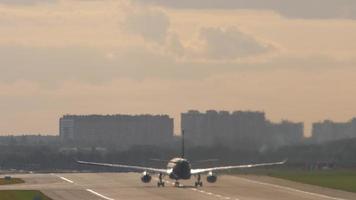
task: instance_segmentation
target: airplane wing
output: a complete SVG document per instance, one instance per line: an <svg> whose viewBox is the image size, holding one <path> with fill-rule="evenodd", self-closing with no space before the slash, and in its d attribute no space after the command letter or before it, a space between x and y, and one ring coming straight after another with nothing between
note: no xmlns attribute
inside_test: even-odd
<svg viewBox="0 0 356 200"><path fill-rule="evenodd" d="M191 169L191 173L192 175L197 174L213 171L219 171L231 169L237 169L250 168L264 166L280 165L285 164L287 160L285 160L281 162L267 163L253 164L243 165L227 166L215 167L209 168L195 169Z"/></svg>
<svg viewBox="0 0 356 200"><path fill-rule="evenodd" d="M77 161L77 163L86 165L103 166L107 167L122 168L134 170L149 171L149 172L158 173L168 174L170 172L166 169L153 168L147 167L137 166L125 165L119 164L101 163L91 162L81 161Z"/></svg>

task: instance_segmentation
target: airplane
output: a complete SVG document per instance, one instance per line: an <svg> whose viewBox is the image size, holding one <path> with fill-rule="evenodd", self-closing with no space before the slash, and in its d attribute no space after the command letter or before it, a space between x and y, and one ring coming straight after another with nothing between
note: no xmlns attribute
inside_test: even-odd
<svg viewBox="0 0 356 200"><path fill-rule="evenodd" d="M264 166L281 165L285 164L287 160L279 162L264 163L256 164L239 165L227 166L223 166L207 168L201 168L193 169L190 163L184 156L184 131L182 131L182 151L181 156L171 159L168 163L166 169L155 168L140 166L136 166L120 164L101 163L93 162L81 161L77 161L77 163L86 165L103 166L107 167L124 168L137 171L143 171L141 178L142 183L148 183L151 181L152 177L150 173L159 174L159 179L157 185L159 187L164 187L165 183L163 180L163 176L167 176L171 179L175 180L174 186L179 187L180 185L179 180L187 180L194 176L198 178L195 183L195 187L201 186L202 188L203 184L201 180L201 174L207 174L207 182L211 183L215 183L217 181L217 177L216 172L225 170L234 169L240 169L258 167Z"/></svg>

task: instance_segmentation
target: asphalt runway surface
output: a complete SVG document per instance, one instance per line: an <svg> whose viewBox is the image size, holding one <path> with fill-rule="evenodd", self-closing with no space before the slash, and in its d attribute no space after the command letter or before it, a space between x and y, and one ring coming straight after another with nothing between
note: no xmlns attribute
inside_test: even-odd
<svg viewBox="0 0 356 200"><path fill-rule="evenodd" d="M356 194L342 191L307 185L270 177L260 176L235 176L223 175L218 177L218 181L214 184L208 184L204 176L203 182L204 186L196 188L193 185L195 181L194 177L188 181L182 181L179 188L173 187L173 180L166 180L166 187L162 188L157 188L157 178L153 177L151 183L145 184L140 181L141 174L135 173L69 173L67 174L24 174L14 175L12 176L22 178L27 182L23 184L0 186L0 190L18 189L23 190L31 189L40 190L50 197L54 200L124 200L128 199L139 200L145 200L152 199L161 200L166 199L223 200L221 199L230 200L356 200Z"/></svg>

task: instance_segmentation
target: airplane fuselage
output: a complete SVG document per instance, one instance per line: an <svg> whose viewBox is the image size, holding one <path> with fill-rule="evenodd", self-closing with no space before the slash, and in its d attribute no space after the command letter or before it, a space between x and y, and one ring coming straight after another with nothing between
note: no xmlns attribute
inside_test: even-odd
<svg viewBox="0 0 356 200"><path fill-rule="evenodd" d="M177 180L184 179L190 179L191 175L191 165L187 159L181 158L173 158L168 162L167 169L170 170L169 178Z"/></svg>

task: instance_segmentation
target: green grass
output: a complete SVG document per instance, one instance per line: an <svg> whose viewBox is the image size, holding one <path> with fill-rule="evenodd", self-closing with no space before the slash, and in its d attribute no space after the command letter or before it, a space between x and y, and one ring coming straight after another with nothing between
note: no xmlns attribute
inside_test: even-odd
<svg viewBox="0 0 356 200"><path fill-rule="evenodd" d="M339 171L330 170L326 171L274 171L268 174L270 176L289 180L314 185L331 188L343 190L351 192L356 192L356 171Z"/></svg>
<svg viewBox="0 0 356 200"><path fill-rule="evenodd" d="M24 183L24 180L17 178L12 178L9 180L3 179L5 178L0 178L0 185L4 185L15 184Z"/></svg>
<svg viewBox="0 0 356 200"><path fill-rule="evenodd" d="M51 200L51 199L47 197L42 193L40 191L26 190L7 190L1 191L0 189L0 199L3 200Z"/></svg>
<svg viewBox="0 0 356 200"><path fill-rule="evenodd" d="M275 169L262 169L260 170L246 171L238 172L234 171L234 173L241 174L248 174L265 175L273 177L285 179L297 182L303 183L325 187L347 191L352 192L356 192L356 170L328 170L308 171L304 170L282 169L277 170Z"/></svg>

